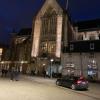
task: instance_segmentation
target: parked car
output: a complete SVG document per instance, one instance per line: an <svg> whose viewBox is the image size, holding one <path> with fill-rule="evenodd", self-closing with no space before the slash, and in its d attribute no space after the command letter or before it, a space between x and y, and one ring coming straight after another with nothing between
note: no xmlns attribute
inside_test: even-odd
<svg viewBox="0 0 100 100"><path fill-rule="evenodd" d="M78 76L65 76L61 78L58 78L56 81L56 85L67 87L68 87L74 90L79 89L86 89L87 91L89 84L88 86L88 82L84 77L80 76L82 77Z"/></svg>

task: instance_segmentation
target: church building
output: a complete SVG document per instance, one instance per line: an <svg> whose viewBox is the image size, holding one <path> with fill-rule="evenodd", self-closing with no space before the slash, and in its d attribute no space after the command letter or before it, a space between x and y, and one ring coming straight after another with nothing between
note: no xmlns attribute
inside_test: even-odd
<svg viewBox="0 0 100 100"><path fill-rule="evenodd" d="M47 74L56 73L60 73L61 69L60 71L61 59L62 51L67 48L68 42L74 39L73 37L74 35L73 27L71 25L71 21L67 12L66 9L62 8L60 4L59 5L58 0L45 0L44 4L43 5L36 15L34 19L33 17L32 37L33 35L32 40L33 38L32 48L31 57L35 67L38 73L42 74L42 71L46 70L49 73ZM69 38L68 36L69 34Z"/></svg>

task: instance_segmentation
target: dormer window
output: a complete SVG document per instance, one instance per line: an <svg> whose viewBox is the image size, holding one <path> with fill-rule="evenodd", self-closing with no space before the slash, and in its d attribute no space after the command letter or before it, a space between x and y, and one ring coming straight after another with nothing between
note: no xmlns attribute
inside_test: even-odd
<svg viewBox="0 0 100 100"><path fill-rule="evenodd" d="M90 50L94 50L94 43L90 43Z"/></svg>
<svg viewBox="0 0 100 100"><path fill-rule="evenodd" d="M72 44L70 44L70 51L74 50L74 45Z"/></svg>

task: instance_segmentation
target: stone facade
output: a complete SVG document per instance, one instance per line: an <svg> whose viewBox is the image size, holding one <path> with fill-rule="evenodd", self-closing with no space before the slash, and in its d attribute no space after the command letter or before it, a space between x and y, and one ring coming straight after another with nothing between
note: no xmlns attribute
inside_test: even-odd
<svg viewBox="0 0 100 100"><path fill-rule="evenodd" d="M10 50L11 50L11 55L10 59L13 64L14 62L14 66L16 66L20 67L20 68L22 71L22 73L26 73L29 66L30 66L31 52L31 42L32 44L31 37L31 28L24 28L26 29L22 29L18 32L20 33L13 34L15 35L13 36Z"/></svg>
<svg viewBox="0 0 100 100"><path fill-rule="evenodd" d="M27 73L30 73L32 71L39 75L43 75L43 71L45 70L48 74L50 76L53 72L56 73L62 73L62 75L64 70L64 74L68 74L83 75L86 77L88 77L91 73L92 75L94 80L100 80L100 66L99 68L100 62L100 46L93 42L92 40L98 40L99 42L100 36L100 29L92 28L92 31L91 29L79 30L79 29L78 25L74 26L72 24L70 20L66 10L61 7L58 3L57 0L45 0L44 4L33 19L32 32L32 33L28 39L28 36L23 36L23 35L16 37L14 37L13 45L12 47L14 51L12 54L12 59L14 59L16 61L26 61L30 62L29 65L27 64L28 65L22 64L29 67L24 67L24 69L22 70L26 71L27 69ZM81 42L83 43L85 41L88 43L90 40L91 42L89 45L87 44L76 46L77 42ZM72 42L76 42L75 44L76 48L74 48L74 43ZM94 48L95 46L96 44L96 49ZM88 50L84 50L87 48L88 48ZM97 47L99 49L96 51ZM80 47L82 48L84 49L80 49ZM92 46L91 44L92 42Z"/></svg>
<svg viewBox="0 0 100 100"><path fill-rule="evenodd" d="M100 66L99 68L100 64L100 53L94 53L94 58L92 54L88 52L89 53L73 53L69 54L71 53L66 53L62 54L62 58L61 56L62 60L61 58L62 66L62 68L67 67L65 66L69 63L76 65L74 66L75 68L74 72L75 70L74 74L77 75L81 75L82 74L86 77L88 77L88 73L89 71L88 66L91 65L92 66L94 62L95 66L92 67L95 67L94 70L94 79L96 80L100 80Z"/></svg>
<svg viewBox="0 0 100 100"><path fill-rule="evenodd" d="M34 23L33 27L32 27L34 31L32 31L33 37L32 50L31 54L32 60L35 64L34 65L39 72L42 73L42 70L47 70L50 74L51 64L51 59L55 60L53 62L53 64L52 71L56 73L57 73L60 65L61 59L60 61L61 57L62 47L65 46L67 46L68 42L68 38L66 33L68 32L68 23L70 23L69 19L68 21L68 16L66 12L61 7L56 0L46 0L42 7L37 14L33 21ZM72 30L70 30L70 34L72 34ZM72 36L69 37L72 39ZM69 26L70 27L71 23Z"/></svg>

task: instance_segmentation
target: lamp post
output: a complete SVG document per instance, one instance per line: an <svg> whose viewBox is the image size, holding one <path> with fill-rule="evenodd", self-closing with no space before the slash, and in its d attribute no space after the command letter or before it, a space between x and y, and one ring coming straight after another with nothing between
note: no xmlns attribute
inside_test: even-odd
<svg viewBox="0 0 100 100"><path fill-rule="evenodd" d="M52 64L54 60L55 59L51 59L50 62L51 62L50 71L50 78L52 78Z"/></svg>
<svg viewBox="0 0 100 100"><path fill-rule="evenodd" d="M83 68L82 57L82 53L80 51L80 60L81 70L80 74L82 77L83 73Z"/></svg>
<svg viewBox="0 0 100 100"><path fill-rule="evenodd" d="M47 64L43 63L43 71L45 71L46 70L45 65Z"/></svg>

